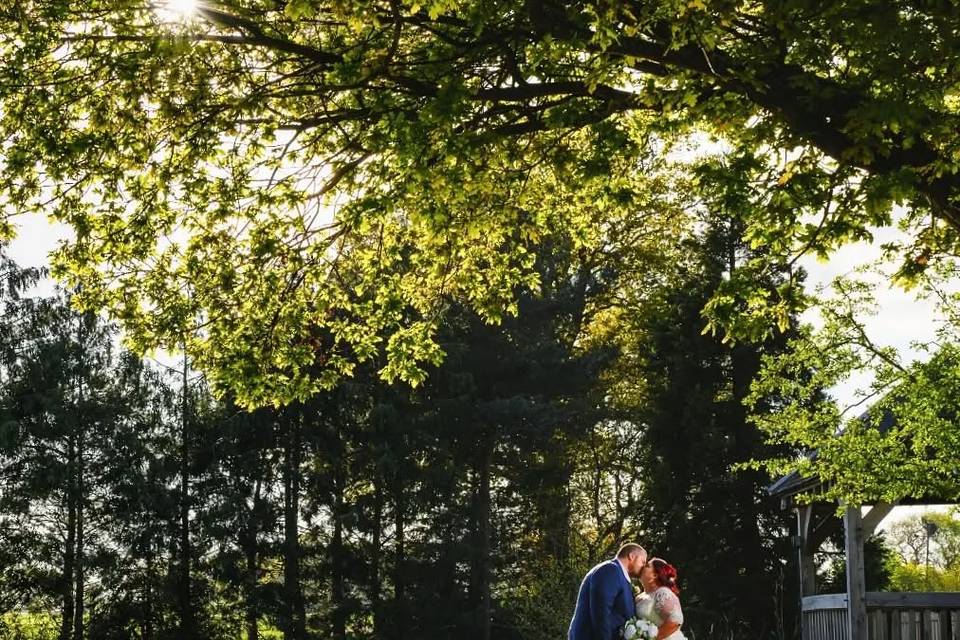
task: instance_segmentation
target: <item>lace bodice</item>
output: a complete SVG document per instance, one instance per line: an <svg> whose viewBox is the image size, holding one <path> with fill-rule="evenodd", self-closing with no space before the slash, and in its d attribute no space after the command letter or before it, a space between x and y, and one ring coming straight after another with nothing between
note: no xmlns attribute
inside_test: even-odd
<svg viewBox="0 0 960 640"><path fill-rule="evenodd" d="M672 622L683 625L683 615L679 598L669 588L661 587L652 594L644 594L637 599L637 616L645 618L649 620L658 627L667 622Z"/></svg>

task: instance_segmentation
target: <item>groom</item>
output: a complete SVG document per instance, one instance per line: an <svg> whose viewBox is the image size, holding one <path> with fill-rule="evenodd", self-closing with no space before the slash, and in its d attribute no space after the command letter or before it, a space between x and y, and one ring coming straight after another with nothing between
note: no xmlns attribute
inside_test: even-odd
<svg viewBox="0 0 960 640"><path fill-rule="evenodd" d="M580 587L575 610L568 634L568 640L616 640L626 621L635 616L635 602L630 578L639 577L647 559L647 551L636 543L627 543L621 547L615 558L597 565L587 573Z"/></svg>

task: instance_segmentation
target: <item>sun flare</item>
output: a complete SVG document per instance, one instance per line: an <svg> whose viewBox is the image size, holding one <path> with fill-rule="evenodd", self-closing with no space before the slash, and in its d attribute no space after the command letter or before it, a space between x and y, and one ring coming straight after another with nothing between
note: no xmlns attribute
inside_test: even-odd
<svg viewBox="0 0 960 640"><path fill-rule="evenodd" d="M165 20L188 20L196 13L198 6L198 0L162 0L158 4L158 14Z"/></svg>

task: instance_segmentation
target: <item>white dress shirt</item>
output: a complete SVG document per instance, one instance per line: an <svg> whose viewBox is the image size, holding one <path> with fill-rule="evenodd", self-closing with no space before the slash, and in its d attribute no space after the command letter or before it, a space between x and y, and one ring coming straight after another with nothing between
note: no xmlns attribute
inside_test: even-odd
<svg viewBox="0 0 960 640"><path fill-rule="evenodd" d="M621 558L616 558L618 564L619 564L628 583L631 583L631 578L627 570L627 568Z"/></svg>

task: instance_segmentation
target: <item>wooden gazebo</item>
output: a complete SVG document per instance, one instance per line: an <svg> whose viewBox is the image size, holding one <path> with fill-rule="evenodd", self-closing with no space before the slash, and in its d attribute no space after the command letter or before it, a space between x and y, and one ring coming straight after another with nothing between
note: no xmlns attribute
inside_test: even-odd
<svg viewBox="0 0 960 640"><path fill-rule="evenodd" d="M863 542L896 505L883 503L873 504L865 514L859 507L844 507L842 519L836 518L838 504L815 500L808 504L797 502L796 497L801 494L817 496L825 488L820 481L794 473L781 478L767 488L772 497L780 499L783 508L795 510L797 525L795 541L800 579L802 640L960 640L960 593L891 593L865 592ZM845 594L817 594L816 573L814 555L831 534L842 525L844 531L847 585ZM932 496L928 499L904 501L896 504L943 504L951 501ZM884 432L894 423L889 415L878 426Z"/></svg>

